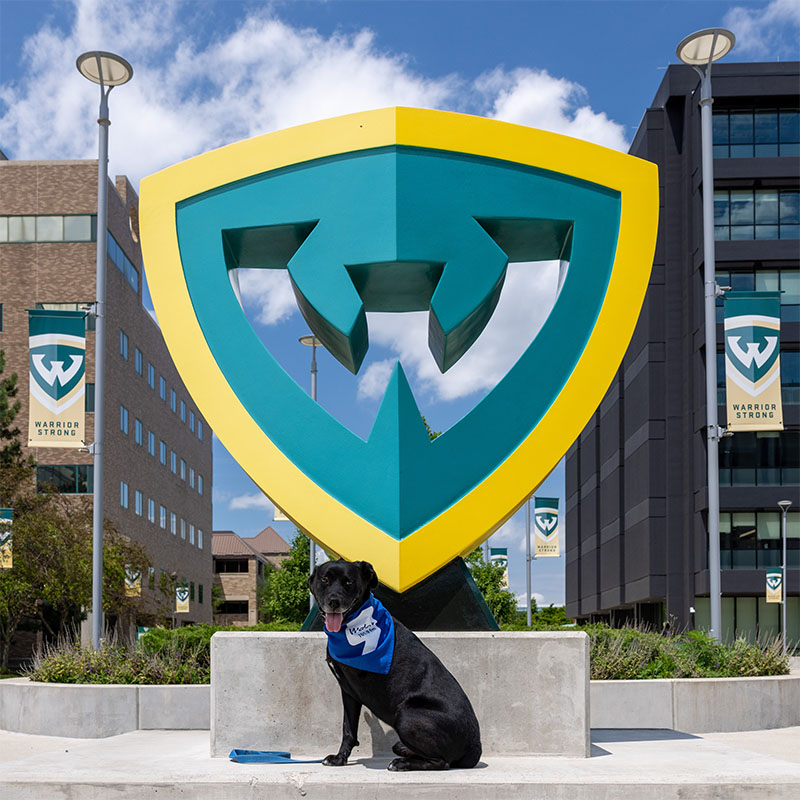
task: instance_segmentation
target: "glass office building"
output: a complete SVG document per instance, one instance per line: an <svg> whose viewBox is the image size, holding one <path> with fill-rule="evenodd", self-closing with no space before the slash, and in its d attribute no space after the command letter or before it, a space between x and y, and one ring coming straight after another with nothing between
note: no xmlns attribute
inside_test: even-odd
<svg viewBox="0 0 800 800"><path fill-rule="evenodd" d="M619 623L644 622L660 627L668 619L674 628L707 628L709 624L703 256L702 181L698 76L689 66L670 66L636 133L630 152L658 164L660 191L659 237L649 286L639 323L622 365L599 408L568 453L566 464L566 584L568 616ZM765 603L765 573L781 564L781 516L776 501L790 498L794 504L788 515L788 639L800 643L800 131L799 64L716 64L713 72L714 199L717 283L735 290L781 290L781 380L785 430L735 434L720 441L720 530L723 637L767 638L780 633L780 605ZM722 338L722 300L717 315L718 406L720 426L726 423Z"/></svg>

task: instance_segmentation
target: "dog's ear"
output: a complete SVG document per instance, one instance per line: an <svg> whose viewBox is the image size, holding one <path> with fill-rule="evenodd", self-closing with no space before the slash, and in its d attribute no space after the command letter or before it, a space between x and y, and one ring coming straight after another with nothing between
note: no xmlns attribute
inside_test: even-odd
<svg viewBox="0 0 800 800"><path fill-rule="evenodd" d="M310 590L311 588L312 590L313 582L316 572L316 568L310 575L307 579L307 584Z"/></svg>
<svg viewBox="0 0 800 800"><path fill-rule="evenodd" d="M377 587L379 582L376 572L370 563L365 561L358 562L363 576L364 576L365 582L369 588L371 590Z"/></svg>

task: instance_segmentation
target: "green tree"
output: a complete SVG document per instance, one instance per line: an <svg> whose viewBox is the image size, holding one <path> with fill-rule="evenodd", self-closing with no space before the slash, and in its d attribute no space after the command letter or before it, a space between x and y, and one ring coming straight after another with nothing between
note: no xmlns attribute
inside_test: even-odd
<svg viewBox="0 0 800 800"><path fill-rule="evenodd" d="M309 591L307 581L309 574L310 544L308 538L299 531L291 545L290 554L279 567L267 575L261 603L261 611L266 621L281 621L302 623L307 615L309 608Z"/></svg>
<svg viewBox="0 0 800 800"><path fill-rule="evenodd" d="M485 599L498 624L510 623L516 615L516 599L513 593L503 586L505 567L491 562L485 562L480 548L477 548L468 555L465 560L475 582Z"/></svg>

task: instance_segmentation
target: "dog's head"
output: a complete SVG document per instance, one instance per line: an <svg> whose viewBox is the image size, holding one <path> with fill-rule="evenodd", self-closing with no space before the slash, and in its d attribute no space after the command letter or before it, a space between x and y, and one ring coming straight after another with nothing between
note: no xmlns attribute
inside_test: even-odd
<svg viewBox="0 0 800 800"><path fill-rule="evenodd" d="M349 562L342 560L327 562L317 567L308 580L308 584L320 610L325 614L325 626L328 631L338 632L345 617L354 611L366 601L370 593L378 584L378 578L371 564L364 561Z"/></svg>

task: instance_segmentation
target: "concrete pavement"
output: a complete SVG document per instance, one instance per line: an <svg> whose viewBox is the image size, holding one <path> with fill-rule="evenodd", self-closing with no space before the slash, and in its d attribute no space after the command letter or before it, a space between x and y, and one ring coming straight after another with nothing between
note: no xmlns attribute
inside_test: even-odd
<svg viewBox="0 0 800 800"><path fill-rule="evenodd" d="M244 765L209 756L209 731L137 731L103 739L69 739L0 732L0 796L7 800L125 800L143 798L210 800L298 799L353 800L402 797L471 800L538 798L545 800L582 800L591 798L637 800L740 800L793 800L800 795L800 727L767 731L695 735L666 730L592 730L592 758L486 757L477 769L436 773L389 773L385 768L389 759L360 759L356 748L352 765L338 769L316 765ZM295 754L299 757L319 758L323 753Z"/></svg>

